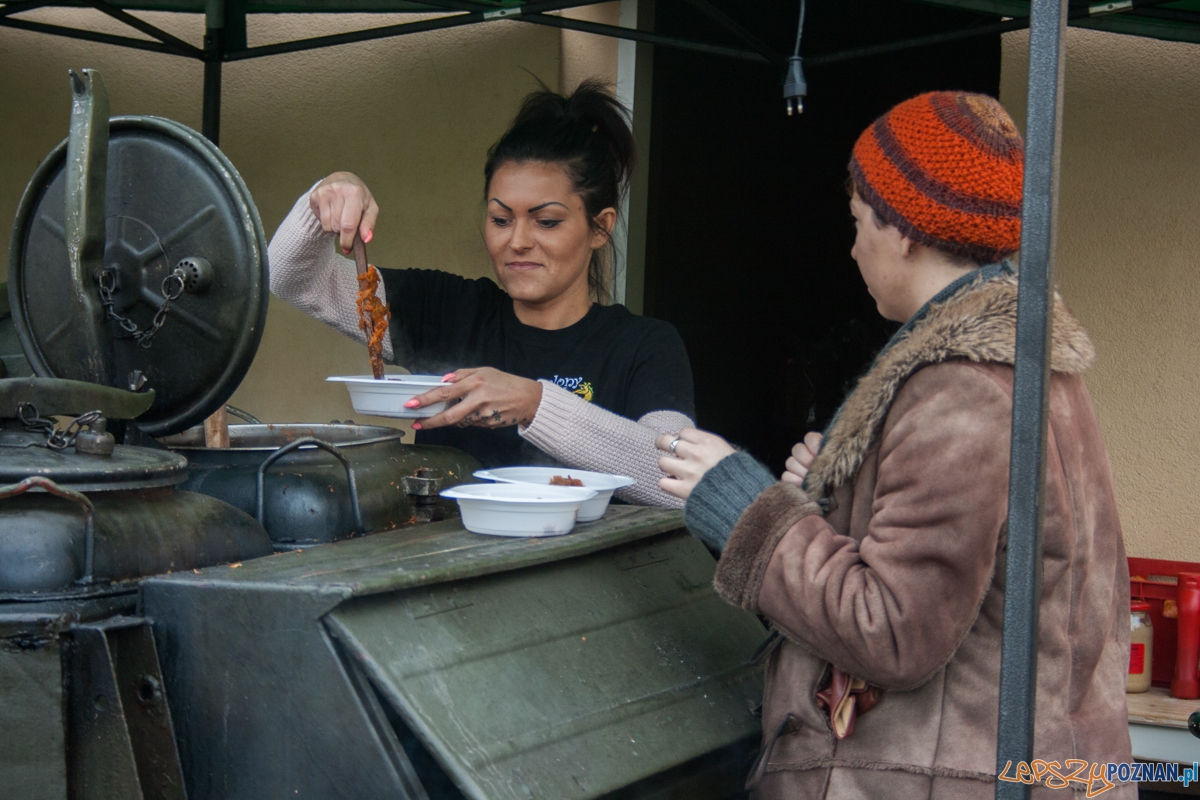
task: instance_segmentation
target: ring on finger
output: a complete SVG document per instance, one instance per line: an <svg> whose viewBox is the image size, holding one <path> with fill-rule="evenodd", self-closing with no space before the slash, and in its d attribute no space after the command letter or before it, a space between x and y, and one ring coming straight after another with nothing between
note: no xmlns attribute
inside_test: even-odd
<svg viewBox="0 0 1200 800"><path fill-rule="evenodd" d="M678 457L676 453L677 444L681 441L681 437L674 437L668 446L672 456Z"/></svg>

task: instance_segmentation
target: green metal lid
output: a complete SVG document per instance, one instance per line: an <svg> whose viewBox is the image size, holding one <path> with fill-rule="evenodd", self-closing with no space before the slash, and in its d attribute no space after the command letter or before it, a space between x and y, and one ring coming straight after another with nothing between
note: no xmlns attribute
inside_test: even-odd
<svg viewBox="0 0 1200 800"><path fill-rule="evenodd" d="M75 379L122 389L154 389L154 403L137 421L145 433L162 437L194 426L222 406L245 376L261 338L269 299L265 235L251 196L235 168L219 150L196 132L169 119L136 116L108 119L107 97L98 74L86 70L83 79L73 74L72 133L39 165L20 202L9 249L9 303L22 348L37 376ZM165 293L179 294L162 314ZM156 313L163 324L155 331Z"/></svg>
<svg viewBox="0 0 1200 800"><path fill-rule="evenodd" d="M136 393L73 380L27 377L0 379L0 485L15 484L32 476L40 476L77 491L96 491L159 487L179 484L186 476L187 461L183 456L166 450L117 445L111 455L89 455L70 446L59 449L48 447L45 432L18 422L27 410L40 422L55 416L76 416L91 411L99 412L106 420L131 420L144 413L156 399L153 391Z"/></svg>
<svg viewBox="0 0 1200 800"><path fill-rule="evenodd" d="M16 450L5 450L5 458L0 459L0 486L15 484L32 476L48 478L64 488L87 492L141 489L176 485L186 479L187 459L173 452L148 448L117 445L110 456L89 456L32 446ZM5 434L0 433L0 447L5 446Z"/></svg>

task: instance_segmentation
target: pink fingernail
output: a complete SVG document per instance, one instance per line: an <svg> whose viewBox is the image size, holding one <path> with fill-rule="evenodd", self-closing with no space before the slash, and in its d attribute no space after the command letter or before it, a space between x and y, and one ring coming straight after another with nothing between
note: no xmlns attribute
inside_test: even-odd
<svg viewBox="0 0 1200 800"><path fill-rule="evenodd" d="M414 398L404 403L404 408L415 408L419 407L419 402Z"/></svg>
<svg viewBox="0 0 1200 800"><path fill-rule="evenodd" d="M413 430L421 430L422 428L421 424L418 422L414 422L411 426Z"/></svg>
<svg viewBox="0 0 1200 800"><path fill-rule="evenodd" d="M348 249L342 248L343 250L343 254L345 255L349 255L351 251Z"/></svg>
<svg viewBox="0 0 1200 800"><path fill-rule="evenodd" d="M441 380L444 382L455 378L456 374L452 372L447 374L443 376Z"/></svg>
<svg viewBox="0 0 1200 800"><path fill-rule="evenodd" d="M373 237L373 231L368 231L363 238L363 243L370 243Z"/></svg>

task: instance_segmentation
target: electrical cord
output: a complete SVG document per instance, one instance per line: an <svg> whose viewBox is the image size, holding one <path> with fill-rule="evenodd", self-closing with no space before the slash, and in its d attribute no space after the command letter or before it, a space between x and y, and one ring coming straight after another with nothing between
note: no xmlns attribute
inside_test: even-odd
<svg viewBox="0 0 1200 800"><path fill-rule="evenodd" d="M803 71L800 50L805 19L806 5L805 0L800 0L798 27L795 46L792 56L788 58L788 68L783 91L788 115L803 113L803 101L807 91L807 86Z"/></svg>

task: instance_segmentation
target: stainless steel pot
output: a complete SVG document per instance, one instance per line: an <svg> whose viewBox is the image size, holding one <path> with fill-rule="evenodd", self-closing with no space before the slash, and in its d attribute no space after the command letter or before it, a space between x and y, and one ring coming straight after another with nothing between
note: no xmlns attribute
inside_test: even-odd
<svg viewBox="0 0 1200 800"><path fill-rule="evenodd" d="M457 515L457 505L436 495L443 488L469 481L480 464L472 457L453 448L403 444L404 431L386 427L349 424L260 424L229 425L230 448L206 448L201 426L160 440L173 451L188 458L188 475L181 488L210 495L259 518L278 550L290 550Z"/></svg>

